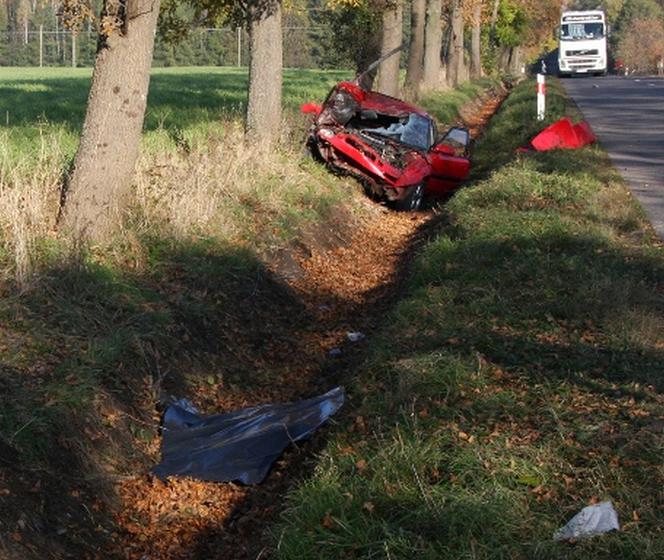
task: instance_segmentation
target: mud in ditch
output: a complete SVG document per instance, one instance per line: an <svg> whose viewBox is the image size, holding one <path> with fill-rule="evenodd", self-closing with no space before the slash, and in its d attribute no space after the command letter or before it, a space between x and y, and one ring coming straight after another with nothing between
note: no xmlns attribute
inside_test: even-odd
<svg viewBox="0 0 664 560"><path fill-rule="evenodd" d="M299 272L287 282L291 298L282 298L272 309L267 299L262 313L266 322L275 313L282 316L272 324L286 332L273 332L276 342L268 355L283 375L248 391L233 389L217 399L220 411L263 402L295 400L323 392L338 384L361 358L367 341L351 344L347 339L347 332L360 331L369 338L388 310L398 300L400 287L408 269L408 264L441 216L436 210L414 213L395 213L373 205L374 218L359 226L347 242L330 248L328 242L317 248L314 242L306 256L290 257L290 269L295 258ZM165 483L143 474L120 481L116 489L121 502L115 518L117 530L111 537L113 544L108 554L128 559L222 558L226 559L267 558L270 553L266 530L282 511L284 494L308 473L312 466L311 457L325 442L326 426L308 442L288 450L275 466L264 484L249 487L231 483L223 484L173 478ZM505 91L488 96L466 113L465 122L475 139L504 99ZM201 396L209 408L216 399L208 393ZM341 357L331 357L328 352L334 348L342 349ZM257 342L270 345L270 339ZM280 346L279 342L288 341L287 346ZM252 350L239 348L244 353ZM348 403L343 412L353 405Z"/></svg>

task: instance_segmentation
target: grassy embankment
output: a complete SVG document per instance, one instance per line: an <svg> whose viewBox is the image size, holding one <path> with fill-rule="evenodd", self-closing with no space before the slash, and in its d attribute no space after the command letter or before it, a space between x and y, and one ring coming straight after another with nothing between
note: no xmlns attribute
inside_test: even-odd
<svg viewBox="0 0 664 560"><path fill-rule="evenodd" d="M246 71L235 69L155 69L151 86L134 205L127 219L128 227L141 236L186 238L192 234L259 245L266 250L290 237L307 222L323 220L332 206L347 198L339 183L318 167L301 163L298 149L307 121L296 114L300 103L321 98L345 72L286 71L284 97L286 109L283 149L266 157L243 145L241 121L246 87ZM15 257L14 272L24 284L29 279L40 240L51 237L57 210L61 175L73 158L84 114L90 75L90 70L36 69L0 69L0 178L0 228L11 232L9 252ZM270 228L260 221L269 217Z"/></svg>
<svg viewBox="0 0 664 560"><path fill-rule="evenodd" d="M300 236L303 230L340 213L348 219L361 219L361 189L332 176L323 168L299 156L305 120L293 114L299 102L320 99L344 72L286 72L285 99L289 114L283 146L273 154L257 154L242 144L240 119L246 74L233 69L183 69L154 71L141 159L132 203L117 236L108 245L90 248L81 254L54 230L60 177L74 153L89 82L89 71L0 69L0 224L1 320L0 419L0 549L7 557L55 556L103 542L112 530L113 479L145 471L158 458L157 401L167 394L187 395L203 406L216 400L221 391L233 403L268 397L281 373L273 361L273 348L287 349L302 317L292 312L299 307L265 264L265 259ZM460 104L478 92L472 88L457 100Z"/></svg>
<svg viewBox="0 0 664 560"><path fill-rule="evenodd" d="M446 208L445 222L416 262L406 297L371 339L372 348L364 364L346 377L350 396L348 417L336 428L310 479L303 481L290 497L290 505L275 536L278 558L393 558L652 559L664 557L663 464L664 252L651 233L641 211L599 147L516 156L514 150L526 142L538 126L534 121L534 85L529 81L516 88L475 150L477 182L456 195ZM623 531L573 545L552 541L552 533L588 503L608 499L614 501ZM549 89L549 120L573 112L555 82Z"/></svg>

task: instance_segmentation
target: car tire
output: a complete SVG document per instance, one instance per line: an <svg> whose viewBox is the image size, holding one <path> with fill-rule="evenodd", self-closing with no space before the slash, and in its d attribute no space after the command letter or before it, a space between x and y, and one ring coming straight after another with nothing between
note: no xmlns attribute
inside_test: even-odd
<svg viewBox="0 0 664 560"><path fill-rule="evenodd" d="M303 159L311 159L319 163L326 163L324 159L320 153L318 146L314 138L309 136L303 146L301 154Z"/></svg>
<svg viewBox="0 0 664 560"><path fill-rule="evenodd" d="M395 208L400 211L409 211L413 212L417 211L421 208L424 197L425 186L423 182L412 187L408 188L405 196L395 202Z"/></svg>

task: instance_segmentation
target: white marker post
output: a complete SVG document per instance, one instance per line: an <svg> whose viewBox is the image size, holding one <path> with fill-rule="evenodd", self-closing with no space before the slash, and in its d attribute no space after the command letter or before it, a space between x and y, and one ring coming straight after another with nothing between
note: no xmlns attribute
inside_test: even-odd
<svg viewBox="0 0 664 560"><path fill-rule="evenodd" d="M540 121L544 120L545 116L546 98L546 86L545 75L538 73L537 76L537 120Z"/></svg>

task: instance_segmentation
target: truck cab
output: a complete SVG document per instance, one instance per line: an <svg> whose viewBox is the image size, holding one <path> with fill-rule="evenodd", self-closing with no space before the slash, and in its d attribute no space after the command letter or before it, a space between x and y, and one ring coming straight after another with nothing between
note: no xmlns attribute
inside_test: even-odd
<svg viewBox="0 0 664 560"><path fill-rule="evenodd" d="M566 11L562 13L559 36L558 69L559 76L563 77L578 74L604 75L607 71L607 28L605 14L600 10L590 10L588 11Z"/></svg>

